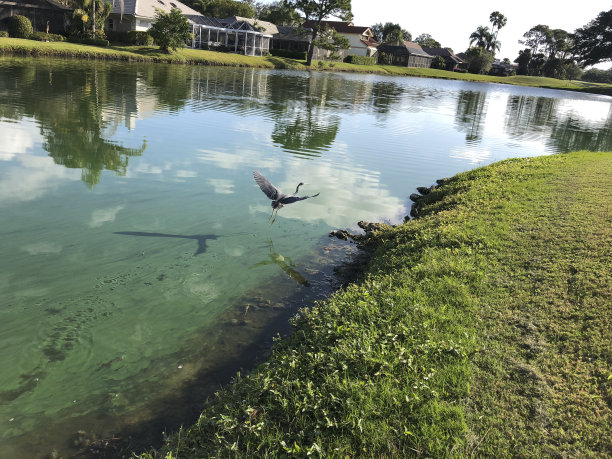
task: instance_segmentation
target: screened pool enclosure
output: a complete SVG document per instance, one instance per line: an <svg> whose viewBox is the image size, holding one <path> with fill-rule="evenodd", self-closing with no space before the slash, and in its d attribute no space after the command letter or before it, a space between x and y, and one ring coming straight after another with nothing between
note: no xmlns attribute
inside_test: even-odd
<svg viewBox="0 0 612 459"><path fill-rule="evenodd" d="M268 35L258 30L256 26L246 21L236 21L229 23L213 18L199 16L189 17L192 24L192 30L193 38L190 44L192 48L217 50L253 56L260 56L267 55L269 51L272 35Z"/></svg>

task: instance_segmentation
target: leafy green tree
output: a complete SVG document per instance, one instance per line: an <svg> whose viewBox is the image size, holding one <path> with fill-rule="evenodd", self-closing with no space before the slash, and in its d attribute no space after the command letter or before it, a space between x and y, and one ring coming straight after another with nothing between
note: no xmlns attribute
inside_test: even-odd
<svg viewBox="0 0 612 459"><path fill-rule="evenodd" d="M468 57L468 72L475 74L487 74L491 68L494 60L494 54L483 47L476 46L478 47L472 47L467 50L466 54Z"/></svg>
<svg viewBox="0 0 612 459"><path fill-rule="evenodd" d="M587 81L591 82L612 84L612 69L607 70L603 70L595 68L592 68L586 71L585 71L581 78L583 81Z"/></svg>
<svg viewBox="0 0 612 459"><path fill-rule="evenodd" d="M8 28L9 36L16 38L29 38L33 33L33 28L30 20L26 17L22 15L15 15L7 18L6 23Z"/></svg>
<svg viewBox="0 0 612 459"><path fill-rule="evenodd" d="M542 53L538 53L533 55L528 65L528 75L536 76L540 76L544 75L544 67L546 63L546 56Z"/></svg>
<svg viewBox="0 0 612 459"><path fill-rule="evenodd" d="M383 25L382 23L378 23L370 27L376 41L383 43L400 43L404 41L412 41L412 36L410 32L404 29L398 24L388 22Z"/></svg>
<svg viewBox="0 0 612 459"><path fill-rule="evenodd" d="M440 43L433 38L430 34L424 33L420 35L414 40L414 41L421 46L429 47L434 48L440 48L442 47Z"/></svg>
<svg viewBox="0 0 612 459"><path fill-rule="evenodd" d="M433 58L431 65L431 68L438 69L442 69L442 70L446 69L446 61L442 56L438 55Z"/></svg>
<svg viewBox="0 0 612 459"><path fill-rule="evenodd" d="M326 26L319 34L316 40L313 41L314 45L319 48L331 51L330 59L335 60L340 59L339 51L343 49L350 49L350 44L349 39L341 35L334 29Z"/></svg>
<svg viewBox="0 0 612 459"><path fill-rule="evenodd" d="M581 79L581 78L583 74L583 70L575 63L570 61L566 63L565 68L565 73L564 78L567 79L572 80L576 80Z"/></svg>
<svg viewBox="0 0 612 459"><path fill-rule="evenodd" d="M612 61L612 8L611 10L602 12L593 20L583 27L575 30L575 51L579 61L584 66L592 65L603 62Z"/></svg>
<svg viewBox="0 0 612 459"><path fill-rule="evenodd" d="M311 41L309 45L306 64L310 67L312 60L313 52L316 45L317 39L323 30L322 21L331 16L339 17L344 20L348 20L352 19L351 4L351 0L289 0L289 4L303 15L304 20L314 22L311 33Z"/></svg>
<svg viewBox="0 0 612 459"><path fill-rule="evenodd" d="M541 75L556 78L568 78L568 70L572 76L576 74L575 63L572 55L574 51L574 36L562 29L551 29L546 25L539 24L533 27L523 35L524 39L518 42L529 46L531 53L531 58L528 62L527 66L529 75L539 76ZM518 57L526 60L526 54Z"/></svg>
<svg viewBox="0 0 612 459"><path fill-rule="evenodd" d="M530 48L533 55L540 53L541 48L545 48L547 43L550 41L552 33L549 27L545 25L540 24L533 27L523 35L524 40L519 40L519 43L525 45Z"/></svg>
<svg viewBox="0 0 612 459"><path fill-rule="evenodd" d="M519 56L513 61L518 64L517 74L522 75L528 75L529 71L528 66L531 59L532 55L531 49L527 48L519 51Z"/></svg>
<svg viewBox="0 0 612 459"><path fill-rule="evenodd" d="M191 27L187 19L178 8L172 8L169 14L161 10L157 10L156 14L156 18L148 32L155 40L160 49L168 53L172 50L175 50L180 47L184 47L187 41L192 39Z"/></svg>
<svg viewBox="0 0 612 459"><path fill-rule="evenodd" d="M206 16L214 18L226 18L230 16L238 16L246 18L254 18L256 13L255 6L251 3L253 2L233 0L183 0L183 3Z"/></svg>
<svg viewBox="0 0 612 459"><path fill-rule="evenodd" d="M270 22L277 25L286 26L295 26L299 24L300 16L295 9L291 6L287 0L281 0L269 4L265 4L260 2L255 4L256 14L256 18L261 20Z"/></svg>

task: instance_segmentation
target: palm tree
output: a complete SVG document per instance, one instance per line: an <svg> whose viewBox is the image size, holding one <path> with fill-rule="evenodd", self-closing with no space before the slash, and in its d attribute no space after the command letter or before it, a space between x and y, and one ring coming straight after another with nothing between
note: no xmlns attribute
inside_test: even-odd
<svg viewBox="0 0 612 459"><path fill-rule="evenodd" d="M488 27L484 26L478 26L475 32L470 35L470 47L474 43L476 43L476 46L486 49L488 44L492 39L492 35Z"/></svg>
<svg viewBox="0 0 612 459"><path fill-rule="evenodd" d="M496 39L496 36L492 35L491 35L485 47L486 50L492 52L495 56L495 52L500 50L501 45L500 41Z"/></svg>
<svg viewBox="0 0 612 459"><path fill-rule="evenodd" d="M499 30L507 24L507 18L502 14L498 11L495 11L490 14L490 21L492 24L492 31L494 34L496 39L499 31Z"/></svg>
<svg viewBox="0 0 612 459"><path fill-rule="evenodd" d="M494 55L497 50L498 52L501 46L501 42L497 40L496 36L491 32L487 26L479 26L475 32L470 35L470 46L476 42L476 46L490 52Z"/></svg>
<svg viewBox="0 0 612 459"><path fill-rule="evenodd" d="M94 0L70 0L74 8L73 17L81 19L84 23L88 22L88 11L91 11L92 37L96 38L96 14L101 15L101 17L106 18L114 6L115 2L119 2L121 13L123 15L124 7L124 0L113 0L112 6L109 2L102 2Z"/></svg>

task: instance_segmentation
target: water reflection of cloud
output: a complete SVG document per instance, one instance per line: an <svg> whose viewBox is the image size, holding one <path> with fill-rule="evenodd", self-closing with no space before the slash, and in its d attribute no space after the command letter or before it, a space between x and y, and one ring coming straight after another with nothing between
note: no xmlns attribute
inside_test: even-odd
<svg viewBox="0 0 612 459"><path fill-rule="evenodd" d="M93 210L89 224L90 227L97 227L101 226L105 223L112 222L114 221L118 212L122 210L125 207L121 205L115 207L103 209Z"/></svg>
<svg viewBox="0 0 612 459"><path fill-rule="evenodd" d="M356 166L351 168L341 167L336 163L308 161L296 161L287 165L286 178L274 184L287 193L293 192L298 182L303 181L309 184L300 188L299 195L309 195L320 193L317 197L286 206L280 211L279 216L306 221L322 220L331 227L355 227L359 220L373 221L390 220L396 222L401 220L408 212L404 200L391 195L387 187L383 185L379 174ZM262 204L250 205L250 211L270 213L269 201L262 200Z"/></svg>
<svg viewBox="0 0 612 459"><path fill-rule="evenodd" d="M28 244L22 247L23 250L27 252L31 255L46 254L59 254L62 250L62 246L56 243L50 242L37 242L39 243Z"/></svg>
<svg viewBox="0 0 612 459"><path fill-rule="evenodd" d="M3 139L0 143L0 160L7 161L13 159L16 155L26 153L32 150L34 146L34 139L38 139L40 135L39 131L33 123L23 123L19 124L13 123L3 123L0 123L0 139Z"/></svg>
<svg viewBox="0 0 612 459"><path fill-rule="evenodd" d="M177 170L175 174L176 177L183 178L193 178L197 177L197 173L195 171L183 170Z"/></svg>
<svg viewBox="0 0 612 459"><path fill-rule="evenodd" d="M488 161L491 156L491 150L483 150L475 148L458 148L451 150L450 157L452 158L466 160L473 165L481 163Z"/></svg>
<svg viewBox="0 0 612 459"><path fill-rule="evenodd" d="M77 181L81 179L81 170L69 169L55 164L52 158L27 155L20 155L18 158L20 166L8 167L2 170L0 182L0 203L32 201L44 195L49 191L57 188L66 181Z"/></svg>
<svg viewBox="0 0 612 459"><path fill-rule="evenodd" d="M234 185L232 181L223 179L207 179L207 183L213 186L215 193L220 194L234 194Z"/></svg>
<svg viewBox="0 0 612 459"><path fill-rule="evenodd" d="M267 158L262 158L262 152L252 151L245 148L239 152L204 150L199 150L200 154L196 156L199 160L212 163L216 166L225 169L233 170L247 167L255 167L260 169L277 170L280 166L280 161Z"/></svg>
<svg viewBox="0 0 612 459"><path fill-rule="evenodd" d="M133 167L133 172L135 173L152 174L160 174L164 171L163 170L160 166L155 166L142 162Z"/></svg>

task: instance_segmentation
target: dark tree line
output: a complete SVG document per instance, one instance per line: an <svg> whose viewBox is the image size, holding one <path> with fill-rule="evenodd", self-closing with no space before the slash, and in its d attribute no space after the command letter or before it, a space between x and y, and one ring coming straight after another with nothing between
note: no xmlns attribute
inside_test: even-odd
<svg viewBox="0 0 612 459"><path fill-rule="evenodd" d="M518 41L527 47L520 51L519 55L515 61L519 67L517 73L525 75L542 76L565 79L575 79L581 75L583 67L603 62L612 61L612 10L601 13L593 20L573 33L568 32L562 29L552 29L546 25L540 24L533 27L523 35L523 40Z"/></svg>

